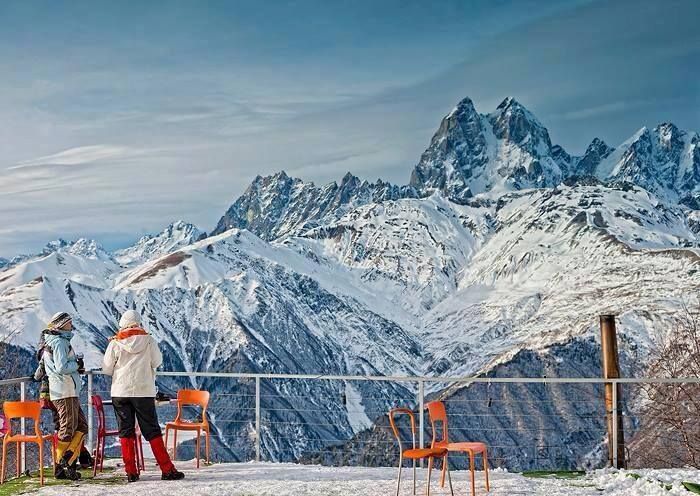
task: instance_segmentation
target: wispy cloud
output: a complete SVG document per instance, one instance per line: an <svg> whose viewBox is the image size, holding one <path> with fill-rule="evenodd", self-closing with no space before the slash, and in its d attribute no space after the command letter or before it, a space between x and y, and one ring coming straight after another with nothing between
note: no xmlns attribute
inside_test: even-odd
<svg viewBox="0 0 700 496"><path fill-rule="evenodd" d="M683 128L698 129L698 94L696 57L700 36L695 19L700 15L700 2L681 0L672 9L655 0L565 1L526 0L509 2L446 0L440 10L425 2L358 0L354 2L276 2L261 10L259 2L230 2L204 8L196 2L161 6L150 4L121 2L112 8L86 8L78 1L42 8L31 2L14 2L18 8L3 9L0 41L0 216L3 220L0 255L9 256L41 246L51 234L97 236L158 230L174 218L186 218L208 229L255 175L284 169L319 184L338 179L348 170L364 178L404 182L441 119L461 97L471 96L480 111L488 112L506 96L515 96L548 126L553 139L572 153L580 153L596 134L615 145L641 126L671 119Z"/></svg>
<svg viewBox="0 0 700 496"><path fill-rule="evenodd" d="M118 146L102 144L93 145L70 148L57 153L19 162L15 165L8 168L10 171L37 167L54 166L73 166L90 164L103 161L121 160L145 154L145 150L138 149L124 146Z"/></svg>
<svg viewBox="0 0 700 496"><path fill-rule="evenodd" d="M584 119L604 115L623 110L631 106L628 102L620 101L594 106L575 110L563 113L562 116L564 119L573 120Z"/></svg>
<svg viewBox="0 0 700 496"><path fill-rule="evenodd" d="M565 120L578 120L594 118L630 110L653 103L653 100L644 99L646 100L627 100L615 101L602 104L585 107L564 112L554 118L559 117Z"/></svg>

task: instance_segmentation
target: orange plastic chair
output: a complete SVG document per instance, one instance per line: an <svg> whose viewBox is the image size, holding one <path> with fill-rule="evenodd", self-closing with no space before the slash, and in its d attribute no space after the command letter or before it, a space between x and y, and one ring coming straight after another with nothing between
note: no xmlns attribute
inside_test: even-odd
<svg viewBox="0 0 700 496"><path fill-rule="evenodd" d="M96 445L94 454L93 469L93 477L97 476L98 466L100 472L103 472L103 465L105 457L106 437L117 437L119 434L119 430L108 430L107 427L103 401L100 395L92 395L92 404L97 415L97 433ZM140 471L145 471L145 463L140 430L137 425L136 432L136 445L137 467Z"/></svg>
<svg viewBox="0 0 700 496"><path fill-rule="evenodd" d="M450 452L464 452L468 454L470 459L471 487L471 495L475 496L475 455L481 454L484 468L486 483L486 491L490 491L489 481L487 451L487 444L480 442L450 442L448 434L448 424L446 410L443 402L437 401L427 403L432 429L432 441L431 446L435 448L445 448ZM448 458L446 455L441 478L441 487L444 487L445 472L448 464ZM436 425L437 421L442 423L442 438L438 441Z"/></svg>
<svg viewBox="0 0 700 496"><path fill-rule="evenodd" d="M207 391L183 389L178 391L178 397L177 402L178 408L176 417L174 421L166 423L165 436L165 445L168 446L168 440L169 430L174 430L173 459L176 460L177 448L177 433L179 430L188 431L196 431L197 435L196 440L197 468L200 468L200 441L202 431L205 435L206 451L206 462L209 463L210 449L210 429L206 414L207 407L211 394ZM182 408L189 405L202 407L201 422L195 422L182 419Z"/></svg>
<svg viewBox="0 0 700 496"><path fill-rule="evenodd" d="M398 442L399 446L400 454L398 470L397 489L396 495L399 496L403 461L404 458L413 460L413 495L416 495L416 461L422 459L428 458L428 473L426 491L427 496L430 496L430 485L433 459L438 458L442 458L443 462L443 468L447 467L446 461L448 452L446 448L416 448L416 429L414 413L410 410L405 408L396 408L389 411L389 419L391 428ZM412 447L404 450L399 430L396 425L395 421L395 417L401 414L409 415L412 437ZM451 494L454 496L449 469L447 469L447 473L449 481Z"/></svg>
<svg viewBox="0 0 700 496"><path fill-rule="evenodd" d="M43 434L40 429L41 406L39 402L31 401L18 401L14 402L6 401L3 406L5 416L7 421L11 425L3 440L2 455L2 466L1 470L0 483L5 483L7 450L7 445L12 442L16 443L16 463L17 477L20 477L20 445L26 443L34 443L38 444L39 450L39 465L40 485L44 485L43 467L44 469L43 457L44 449L44 442L52 439L53 434ZM34 423L34 435L12 434L11 419L32 419Z"/></svg>

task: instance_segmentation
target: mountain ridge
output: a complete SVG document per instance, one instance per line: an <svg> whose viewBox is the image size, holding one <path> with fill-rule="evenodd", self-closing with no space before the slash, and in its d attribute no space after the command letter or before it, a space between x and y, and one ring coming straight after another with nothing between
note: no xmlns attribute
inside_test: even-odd
<svg viewBox="0 0 700 496"><path fill-rule="evenodd" d="M596 180L609 185L633 184L647 189L669 203L677 203L696 210L700 208L700 139L697 133L681 130L671 123L663 123L651 130L643 128L616 148L595 137L581 156L571 155L559 145L553 145L546 127L525 107L510 96L501 102L495 111L488 114L479 114L470 98L463 99L442 120L429 145L412 171L407 185L400 186L380 181L370 183L347 173L339 183L335 182L319 187L283 173L257 177L220 220L213 232L217 234L231 227L246 228L268 241L290 235L297 235L326 221L339 218L347 209L373 202L403 198L429 197L435 191L441 191L450 201L465 204L481 196L493 197L515 190L534 188L551 188L565 183ZM262 216L261 212L269 205L285 206Z"/></svg>

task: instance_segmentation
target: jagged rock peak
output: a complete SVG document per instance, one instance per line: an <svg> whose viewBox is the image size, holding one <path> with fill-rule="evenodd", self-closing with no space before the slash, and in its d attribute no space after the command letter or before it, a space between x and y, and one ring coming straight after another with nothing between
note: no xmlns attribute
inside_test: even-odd
<svg viewBox="0 0 700 496"><path fill-rule="evenodd" d="M535 115L512 97L508 97L499 104L496 111L489 116L493 126L494 133L498 139L504 139L527 147L532 152L547 153L552 147L548 131L535 116Z"/></svg>
<svg viewBox="0 0 700 496"><path fill-rule="evenodd" d="M478 114L471 99L465 98L444 118L426 150L412 173L410 183L423 197L437 190L455 202L464 203L472 196L495 188L507 190L535 187L553 186L561 182L570 161L568 154L560 147L554 150L547 130L531 112L513 98L506 98L491 114Z"/></svg>
<svg viewBox="0 0 700 496"><path fill-rule="evenodd" d="M583 155L578 162L576 169L577 175L589 176L595 174L596 169L602 160L608 157L614 150L614 148L610 147L602 140L596 137L589 145Z"/></svg>
<svg viewBox="0 0 700 496"><path fill-rule="evenodd" d="M269 176L256 178L253 182L220 219L212 234L219 234L232 228L245 229L268 241L303 231L314 226L323 219L338 218L349 209L372 202L416 196L415 192L408 186L399 187L380 180L374 183L360 179L349 172L345 174L339 183L334 182L318 187L312 183L289 177L286 173L282 172Z"/></svg>

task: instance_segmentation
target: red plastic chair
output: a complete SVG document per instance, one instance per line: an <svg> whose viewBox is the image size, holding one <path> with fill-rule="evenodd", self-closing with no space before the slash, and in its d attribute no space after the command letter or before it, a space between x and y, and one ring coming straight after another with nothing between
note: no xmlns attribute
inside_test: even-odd
<svg viewBox="0 0 700 496"><path fill-rule="evenodd" d="M174 430L173 459L176 460L177 450L177 433L179 430L188 431L196 431L196 438L197 468L200 468L200 440L202 431L205 435L205 439L206 463L209 463L210 449L210 429L207 418L206 413L210 396L208 391L184 389L178 391L177 410L177 414L174 421L166 423L165 434L165 444L167 448L168 442L169 430ZM182 419L182 408L189 405L202 407L201 422L195 422Z"/></svg>
<svg viewBox="0 0 700 496"><path fill-rule="evenodd" d="M486 491L490 491L489 481L487 451L487 444L480 442L450 442L448 434L448 424L446 410L443 402L435 401L427 404L433 433L431 447L447 448L448 452L464 452L468 454L470 459L471 489L472 496L475 496L475 455L481 454L484 468L486 483ZM448 458L446 455L441 478L441 487L444 487L445 472L448 464ZM436 439L437 435L436 422L442 422L442 437L440 440Z"/></svg>
<svg viewBox="0 0 700 496"><path fill-rule="evenodd" d="M103 469L105 446L106 437L118 437L120 431L116 430L108 430L106 427L106 421L103 401L100 395L93 395L91 399L97 415L97 437L93 465L93 477L97 475L98 466L101 473ZM140 471L145 470L145 464L140 431L137 427L136 432L136 446L137 464Z"/></svg>
<svg viewBox="0 0 700 496"><path fill-rule="evenodd" d="M441 457L444 469L447 465L446 461L448 452L446 448L416 448L416 429L414 413L410 410L405 408L396 408L389 411L389 416L390 426L398 442L400 453L396 495L399 496L402 468L404 458L413 460L413 495L416 495L416 460L428 458L428 474L426 490L427 496L430 496L430 485L433 459ZM396 425L394 417L400 414L404 414L409 416L412 436L412 447L404 450L399 430ZM447 473L449 481L451 494L454 496L449 471L447 468Z"/></svg>
<svg viewBox="0 0 700 496"><path fill-rule="evenodd" d="M40 425L41 407L39 402L31 401L18 401L14 402L6 401L3 406L6 421L9 425L7 433L4 437L2 447L2 466L1 470L0 483L5 483L7 449L7 445L13 441L16 446L16 465L17 477L19 477L21 472L20 455L21 452L20 445L27 443L34 443L38 444L39 452L39 465L40 485L44 485L44 478L43 473L44 465L43 460L44 446L44 442L52 439L52 434L43 434L40 429ZM21 419L23 418L33 419L34 424L34 435L12 434L11 419Z"/></svg>

